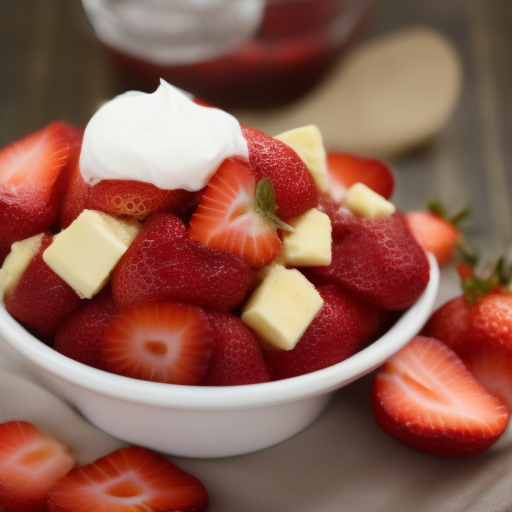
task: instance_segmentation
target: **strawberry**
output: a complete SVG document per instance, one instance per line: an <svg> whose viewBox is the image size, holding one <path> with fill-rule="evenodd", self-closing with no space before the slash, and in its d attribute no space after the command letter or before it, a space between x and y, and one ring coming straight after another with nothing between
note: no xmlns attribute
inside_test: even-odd
<svg viewBox="0 0 512 512"><path fill-rule="evenodd" d="M178 467L161 455L142 447L131 446L119 449L87 465L75 468L66 475L58 480L49 493L49 512L111 512L136 511L199 512L208 509L208 492L199 480Z"/></svg>
<svg viewBox="0 0 512 512"><path fill-rule="evenodd" d="M250 167L258 182L265 178L269 178L273 185L278 216L285 222L311 208L316 207L318 199L318 193L312 176L304 163L293 149L282 142L252 127L242 126L242 132L248 144Z"/></svg>
<svg viewBox="0 0 512 512"><path fill-rule="evenodd" d="M348 153L338 152L329 152L327 155L327 172L330 189L330 194L337 203L341 203L345 195L347 189L355 183L360 182L366 185L371 189L385 198L389 199L393 193L395 182L394 176L389 166L379 160Z"/></svg>
<svg viewBox="0 0 512 512"><path fill-rule="evenodd" d="M186 228L181 220L171 214L156 214L146 221L140 233L123 256L114 270L112 278L112 290L115 301L121 309L149 301L172 300L225 310L233 309L243 300L252 281L253 274L249 266L241 259L228 253L202 245L188 236Z"/></svg>
<svg viewBox="0 0 512 512"><path fill-rule="evenodd" d="M469 211L465 209L453 217L449 218L441 205L433 202L429 204L429 211L412 211L405 213L405 218L409 228L418 242L427 252L431 252L436 258L439 266L444 265L453 259L456 245L462 241L462 237L461 232L458 226L461 221L467 217Z"/></svg>
<svg viewBox="0 0 512 512"><path fill-rule="evenodd" d="M281 248L281 241L277 234L277 226L275 214L275 204L271 180L262 180L256 186L256 180L246 163L236 160L225 160L210 180L202 196L198 207L189 224L189 236L205 245L229 252L244 259L251 266L260 268L270 263L277 255Z"/></svg>
<svg viewBox="0 0 512 512"><path fill-rule="evenodd" d="M15 318L24 324L33 332L45 341L50 341L54 334L64 321L78 306L82 300L73 289L52 270L44 261L42 256L44 251L53 242L53 234L47 233L43 237L37 253L27 267L12 292L5 294L4 299L6 310Z"/></svg>
<svg viewBox="0 0 512 512"><path fill-rule="evenodd" d="M90 189L87 204L87 208L102 211L111 215L124 217L129 216L140 220L157 211L163 211L172 212L179 209L183 203L189 202L194 193L183 190L162 190L149 183L129 180L102 180Z"/></svg>
<svg viewBox="0 0 512 512"><path fill-rule="evenodd" d="M31 423L24 421L11 421L0 424L0 509L15 512L42 512L46 511L47 494L52 485L75 466L75 460L69 448L58 440L52 435L39 429Z"/></svg>
<svg viewBox="0 0 512 512"><path fill-rule="evenodd" d="M493 394L501 399L512 410L511 382L512 368L512 294L505 286L508 277L500 273L499 264L488 275L470 275L463 269L461 284L464 292L448 301L436 310L422 330L422 334L435 337L455 351L480 382Z"/></svg>
<svg viewBox="0 0 512 512"><path fill-rule="evenodd" d="M357 352L370 337L381 326L381 318L379 308L332 285L321 285L316 288L325 302L322 308L293 349L288 351L275 351L264 348L264 356L267 362L273 380L293 377L322 369L342 361Z"/></svg>
<svg viewBox="0 0 512 512"><path fill-rule="evenodd" d="M109 287L106 287L96 296L80 305L60 327L55 336L54 349L68 357L84 364L100 369L106 369L102 346L104 333L118 313L118 309L111 295Z"/></svg>
<svg viewBox="0 0 512 512"><path fill-rule="evenodd" d="M198 384L205 372L211 354L213 342L206 313L197 306L166 301L141 304L125 310L111 322L103 337L103 353L107 368L111 372L134 378L166 383L192 385Z"/></svg>
<svg viewBox="0 0 512 512"><path fill-rule="evenodd" d="M408 229L402 212L398 211L391 216L372 220L357 216L342 208L331 210L320 208L331 217L333 236L332 263L328 266L311 268L313 272L328 279L337 284L352 291L361 297L385 309L395 311L407 308L417 300L427 285L429 278L429 264L425 254Z"/></svg>
<svg viewBox="0 0 512 512"><path fill-rule="evenodd" d="M206 373L202 379L201 384L211 386L241 385L265 382L270 380L260 347L254 335L244 323L237 317L229 313L211 313L209 319L214 341L213 349Z"/></svg>
<svg viewBox="0 0 512 512"><path fill-rule="evenodd" d="M18 141L12 143L0 151L0 264L4 259L13 243L50 229L57 219L61 200L63 183L59 178L70 157L72 146L76 145L77 133L75 129L66 123L54 122L44 128Z"/></svg>
<svg viewBox="0 0 512 512"><path fill-rule="evenodd" d="M490 395L466 368L458 356L443 343L433 338L417 336L403 349L381 367L375 377L372 392L372 409L376 422L384 432L410 447L434 455L450 457L465 457L477 455L492 446L499 438L507 426L509 415L505 406L496 398Z"/></svg>

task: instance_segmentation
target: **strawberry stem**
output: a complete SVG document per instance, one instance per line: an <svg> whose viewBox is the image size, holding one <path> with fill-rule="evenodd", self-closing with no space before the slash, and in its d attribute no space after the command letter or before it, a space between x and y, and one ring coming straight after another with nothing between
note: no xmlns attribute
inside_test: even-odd
<svg viewBox="0 0 512 512"><path fill-rule="evenodd" d="M464 220L470 216L471 214L470 208L466 207L462 208L460 211L453 215L449 216L445 207L438 201L428 201L428 210L432 213L450 222L453 226L457 226Z"/></svg>
<svg viewBox="0 0 512 512"><path fill-rule="evenodd" d="M263 178L258 183L256 187L255 200L256 198L256 204L259 210L276 224L280 228L290 232L294 232L294 228L283 221L275 214L277 207L275 200L274 188L272 182L269 178Z"/></svg>

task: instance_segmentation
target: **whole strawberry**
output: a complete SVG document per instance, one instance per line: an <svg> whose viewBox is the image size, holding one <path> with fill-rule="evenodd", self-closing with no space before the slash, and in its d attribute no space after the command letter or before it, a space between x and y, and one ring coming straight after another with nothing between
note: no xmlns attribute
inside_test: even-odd
<svg viewBox="0 0 512 512"><path fill-rule="evenodd" d="M348 289L365 299L385 309L395 311L407 308L417 300L427 285L429 278L429 263L425 253L413 237L406 224L403 213L399 211L388 217L369 219L357 216L346 209L338 207L328 200L324 200L319 207L331 218L333 237L332 262L330 266L314 267L313 272L330 280L338 285Z"/></svg>
<svg viewBox="0 0 512 512"><path fill-rule="evenodd" d="M322 308L293 349L288 351L274 351L265 349L264 354L273 380L293 377L322 369L342 361L357 352L364 344L378 329L381 324L381 317L379 308L333 285L324 285L317 288L324 302Z"/></svg>
<svg viewBox="0 0 512 512"><path fill-rule="evenodd" d="M242 126L242 132L248 143L249 155L249 163L257 181L267 178L271 180L273 185L277 207L277 214L281 220L286 221L301 214L317 205L318 195L316 186L312 176L307 167L294 150L282 142L252 127Z"/></svg>
<svg viewBox="0 0 512 512"><path fill-rule="evenodd" d="M507 289L507 284L510 279L510 274L501 261L489 272L484 271L481 275L468 273L466 265L458 267L464 271L461 281L463 293L447 302L436 310L423 329L424 334L441 340L457 353L468 367L488 390L505 402L512 411L512 293Z"/></svg>
<svg viewBox="0 0 512 512"><path fill-rule="evenodd" d="M114 299L121 309L146 302L164 300L173 300L223 310L234 309L244 298L252 281L253 274L249 266L241 259L226 252L205 246L195 240L189 238L186 227L180 219L170 214L157 214L146 221L143 229L116 266L112 278L112 291Z"/></svg>

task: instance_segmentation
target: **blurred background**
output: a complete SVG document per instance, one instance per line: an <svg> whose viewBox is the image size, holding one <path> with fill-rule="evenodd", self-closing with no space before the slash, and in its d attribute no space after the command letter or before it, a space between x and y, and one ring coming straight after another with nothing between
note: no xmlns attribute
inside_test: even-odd
<svg viewBox="0 0 512 512"><path fill-rule="evenodd" d="M440 199L450 211L469 204L473 214L463 227L469 240L490 257L507 252L512 243L512 217L509 203L512 193L511 161L512 87L512 3L502 0L385 0L379 1L275 0L267 7L259 0L231 1L228 15L218 14L224 2L215 1L217 13L203 9L198 22L192 20L189 7L202 2L177 2L183 11L178 18L166 12L161 1L37 0L0 0L0 147L58 119L83 126L102 102L130 88L152 91L157 87L159 75L207 100L268 131L284 123L317 123L324 131L329 150L347 150L364 147L391 162L398 178L394 201L402 210L424 209L428 199ZM350 140L360 117L357 106L369 104L359 93L368 90L382 92L382 109L375 107L376 121L385 135L388 121L394 126L404 119L416 119L425 133L411 142L379 147L374 140L365 147ZM394 41L388 39L409 29L417 35L420 26L432 36L416 55L410 33ZM411 102L387 108L395 90L405 99L411 93ZM379 49L393 53L389 67L379 57ZM398 126L396 137L407 139L408 123ZM427 74L423 79L406 74L415 66ZM171 52L165 50L171 24L174 28ZM440 108L436 120L421 118ZM155 11L146 18L139 5ZM190 34L194 31L202 35L198 45Z"/></svg>

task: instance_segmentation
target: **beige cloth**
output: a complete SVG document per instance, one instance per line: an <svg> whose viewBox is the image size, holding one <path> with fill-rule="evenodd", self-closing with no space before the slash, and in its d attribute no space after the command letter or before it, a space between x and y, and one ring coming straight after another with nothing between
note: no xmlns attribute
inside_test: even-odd
<svg viewBox="0 0 512 512"><path fill-rule="evenodd" d="M433 457L410 450L381 432L374 422L369 405L369 395L373 376L370 375L339 391L330 407L313 425L291 439L273 447L252 454L221 459L190 459L170 457L176 464L198 477L208 489L211 502L209 512L491 512L512 511L512 434L510 429L493 448L481 456L468 460L452 460ZM120 447L122 443L92 426L73 409L40 385L34 376L6 343L0 339L0 421L24 419L46 428L72 447L81 463L87 463ZM447 277L442 283L438 299L439 304L455 292L454 284Z"/></svg>

